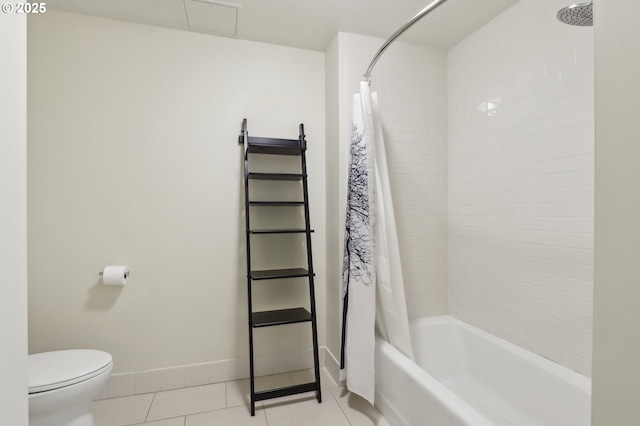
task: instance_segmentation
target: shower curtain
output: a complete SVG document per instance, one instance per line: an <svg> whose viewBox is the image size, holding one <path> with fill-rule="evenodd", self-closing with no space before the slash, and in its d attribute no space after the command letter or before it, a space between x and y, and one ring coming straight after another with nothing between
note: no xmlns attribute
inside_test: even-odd
<svg viewBox="0 0 640 426"><path fill-rule="evenodd" d="M353 120L349 170L343 272L343 352L342 366L346 371L347 389L374 403L375 380L375 329L384 338L408 357L413 360L396 228L377 95L370 92L369 83L363 80L360 85L360 93L353 96Z"/></svg>

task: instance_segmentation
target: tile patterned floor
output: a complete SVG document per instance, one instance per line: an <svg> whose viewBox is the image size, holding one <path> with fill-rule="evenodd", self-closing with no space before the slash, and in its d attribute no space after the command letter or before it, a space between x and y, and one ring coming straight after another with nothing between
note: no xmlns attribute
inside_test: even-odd
<svg viewBox="0 0 640 426"><path fill-rule="evenodd" d="M387 421L376 408L371 406L363 399L350 393L344 388L338 387L326 370L322 367L321 374L323 402L319 405L311 393L279 398L256 403L256 416L251 417L249 413L249 383L248 379L132 396L95 401L92 405L96 426L129 426L133 425L158 426L293 426L390 426ZM257 390L303 383L313 380L313 370L303 370L257 378L256 385Z"/></svg>

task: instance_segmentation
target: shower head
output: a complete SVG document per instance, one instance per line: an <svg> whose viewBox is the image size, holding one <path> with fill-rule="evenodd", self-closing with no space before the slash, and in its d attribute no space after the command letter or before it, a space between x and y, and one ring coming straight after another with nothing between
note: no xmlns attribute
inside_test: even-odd
<svg viewBox="0 0 640 426"><path fill-rule="evenodd" d="M593 26L593 13L592 2L587 3L580 3L568 6L560 10L557 14L557 19L563 23L576 26Z"/></svg>

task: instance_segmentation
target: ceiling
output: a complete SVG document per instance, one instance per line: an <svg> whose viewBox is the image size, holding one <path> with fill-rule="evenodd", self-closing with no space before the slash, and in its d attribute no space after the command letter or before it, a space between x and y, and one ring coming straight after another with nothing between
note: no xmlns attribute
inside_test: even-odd
<svg viewBox="0 0 640 426"><path fill-rule="evenodd" d="M62 11L224 36L319 51L324 51L337 32L349 32L383 38L387 38L425 7L431 0L232 0L225 1L208 0L47 0L47 8ZM448 50L474 31L517 2L517 0L451 0L434 10L402 36L403 41L435 47Z"/></svg>

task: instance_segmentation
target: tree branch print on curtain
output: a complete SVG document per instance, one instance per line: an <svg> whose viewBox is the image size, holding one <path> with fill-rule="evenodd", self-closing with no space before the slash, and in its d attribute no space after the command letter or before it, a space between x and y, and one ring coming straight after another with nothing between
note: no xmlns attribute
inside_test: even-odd
<svg viewBox="0 0 640 426"><path fill-rule="evenodd" d="M353 124L350 151L350 162L349 169L345 237L343 265L343 298L348 289L350 278L358 280L368 286L372 284L375 278L373 266L373 242L372 219L369 203L369 180L368 171L369 167L368 148L363 141L364 134L358 130L357 124Z"/></svg>

